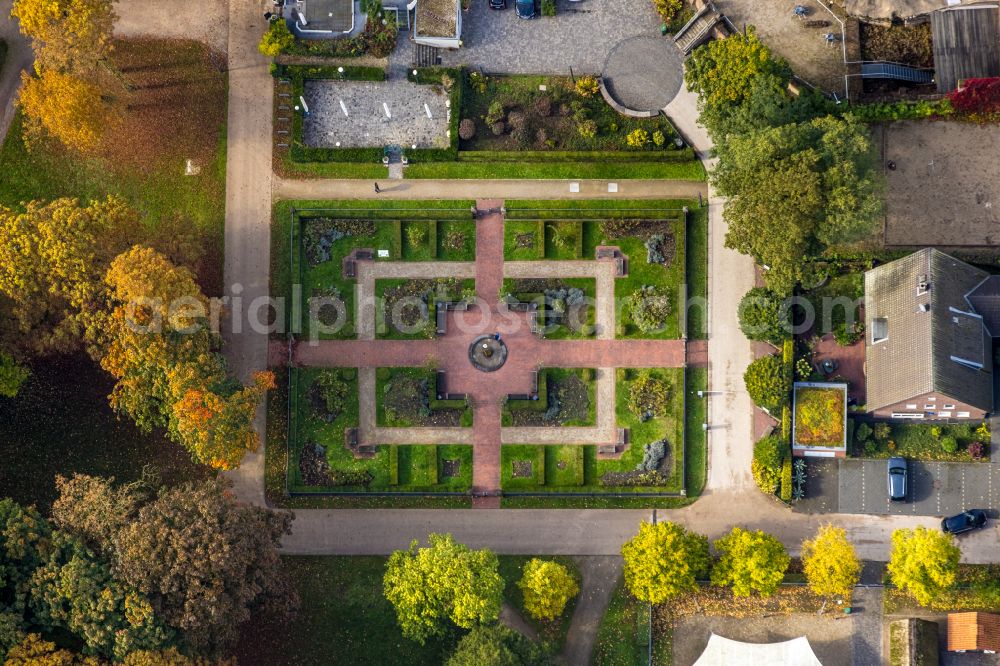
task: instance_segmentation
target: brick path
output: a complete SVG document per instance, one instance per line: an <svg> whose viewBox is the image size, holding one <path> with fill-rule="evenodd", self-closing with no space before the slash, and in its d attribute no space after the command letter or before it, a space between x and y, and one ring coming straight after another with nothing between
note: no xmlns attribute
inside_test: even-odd
<svg viewBox="0 0 1000 666"><path fill-rule="evenodd" d="M477 200L476 205L479 210L497 209L497 212L481 217L477 220L476 231L476 284L477 294L480 299L493 306L497 303L504 273L503 249L504 245L504 219L498 210L503 204L503 200Z"/></svg>
<svg viewBox="0 0 1000 666"><path fill-rule="evenodd" d="M501 406L499 400L494 399L475 403L475 424L473 429L473 491L474 495L495 494L500 490L500 462Z"/></svg>

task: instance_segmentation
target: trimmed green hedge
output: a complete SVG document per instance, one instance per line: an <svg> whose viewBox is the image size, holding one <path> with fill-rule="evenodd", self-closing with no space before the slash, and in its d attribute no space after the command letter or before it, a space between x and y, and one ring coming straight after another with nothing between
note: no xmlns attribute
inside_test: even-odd
<svg viewBox="0 0 1000 666"><path fill-rule="evenodd" d="M459 151L457 157L458 162L520 162L525 161L546 162L575 162L592 160L606 162L680 162L694 160L694 155L691 147L678 150L617 151Z"/></svg>
<svg viewBox="0 0 1000 666"><path fill-rule="evenodd" d="M399 484L399 455L398 446L389 446L389 478L388 482L390 486L395 486Z"/></svg>
<svg viewBox="0 0 1000 666"><path fill-rule="evenodd" d="M780 485L780 497L783 502L790 502L792 498L792 488L793 484L792 475L792 461L791 456L787 456L784 460L782 465Z"/></svg>

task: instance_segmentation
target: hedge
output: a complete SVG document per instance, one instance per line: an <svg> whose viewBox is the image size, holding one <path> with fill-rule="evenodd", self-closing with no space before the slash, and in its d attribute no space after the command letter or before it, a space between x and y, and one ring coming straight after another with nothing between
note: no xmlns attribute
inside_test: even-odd
<svg viewBox="0 0 1000 666"><path fill-rule="evenodd" d="M637 151L486 151L458 151L457 162L520 162L524 161L543 162L547 161L556 162L600 161L607 162L680 162L694 160L694 153L690 147L678 150Z"/></svg>
<svg viewBox="0 0 1000 666"><path fill-rule="evenodd" d="M891 103L878 103L853 106L847 106L844 111L863 121L870 122L903 120L908 119L919 119L940 116L951 116L954 111L950 100L945 99L934 101L902 101Z"/></svg>
<svg viewBox="0 0 1000 666"><path fill-rule="evenodd" d="M394 486L399 484L399 455L398 446L389 446L389 477L388 484Z"/></svg>
<svg viewBox="0 0 1000 666"><path fill-rule="evenodd" d="M782 466L780 486L780 499L786 503L791 501L792 497L792 488L793 484L792 475L792 458L789 456L784 459Z"/></svg>

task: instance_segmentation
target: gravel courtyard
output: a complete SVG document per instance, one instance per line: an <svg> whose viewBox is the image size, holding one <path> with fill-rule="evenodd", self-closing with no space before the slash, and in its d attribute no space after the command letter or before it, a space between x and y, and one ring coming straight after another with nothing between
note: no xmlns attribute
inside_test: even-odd
<svg viewBox="0 0 1000 666"><path fill-rule="evenodd" d="M324 80L310 80L305 83L305 98L311 114L303 121L303 142L310 147L375 147L396 144L406 148L415 144L418 148L446 148L448 144L448 97L435 86L412 84L405 80L373 82Z"/></svg>
<svg viewBox="0 0 1000 666"><path fill-rule="evenodd" d="M905 121L892 123L874 134L875 141L881 143L884 131L884 159L895 162L895 170L886 169L886 219L885 244L892 246L928 245L943 246L996 246L1000 241L1000 185L995 173L997 157L1000 153L1000 133L995 126L945 121Z"/></svg>

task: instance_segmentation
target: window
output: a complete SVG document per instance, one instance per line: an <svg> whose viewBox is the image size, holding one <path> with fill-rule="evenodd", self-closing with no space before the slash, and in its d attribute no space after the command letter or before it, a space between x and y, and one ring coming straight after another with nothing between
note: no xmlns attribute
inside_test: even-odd
<svg viewBox="0 0 1000 666"><path fill-rule="evenodd" d="M932 397L928 397L927 400L929 402L936 402L937 398L936 396L930 396Z"/></svg>
<svg viewBox="0 0 1000 666"><path fill-rule="evenodd" d="M909 410L916 410L917 408L917 404L915 403L911 403L913 404L906 404L905 408Z"/></svg>
<svg viewBox="0 0 1000 666"><path fill-rule="evenodd" d="M959 412L955 415L959 418L969 418L970 416L970 412L966 411L962 412L962 411Z"/></svg>
<svg viewBox="0 0 1000 666"><path fill-rule="evenodd" d="M883 341L888 338L888 320L885 318L874 318L871 323L872 339L872 343L875 344Z"/></svg>
<svg viewBox="0 0 1000 666"><path fill-rule="evenodd" d="M924 410L932 410L936 408L937 407L933 403L929 403L924 405Z"/></svg>
<svg viewBox="0 0 1000 666"><path fill-rule="evenodd" d="M953 415L951 411L941 411L939 412L938 413L938 417L941 418L949 418Z"/></svg>
<svg viewBox="0 0 1000 666"><path fill-rule="evenodd" d="M897 413L892 413L891 417L895 419L922 419L926 416L922 413L899 412Z"/></svg>
<svg viewBox="0 0 1000 666"><path fill-rule="evenodd" d="M957 407L953 404L945 404L944 406L943 404L943 409L948 410L953 410Z"/></svg>

